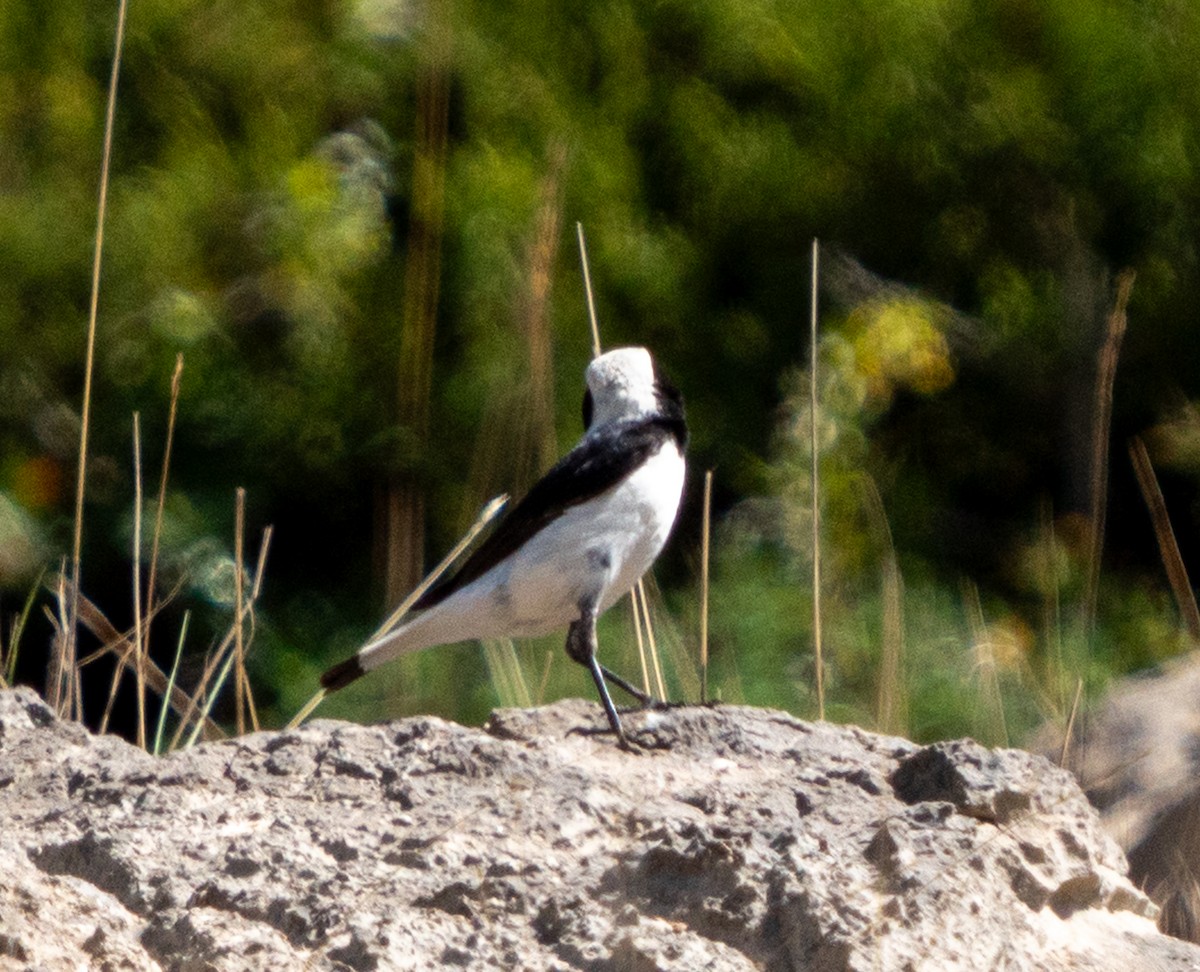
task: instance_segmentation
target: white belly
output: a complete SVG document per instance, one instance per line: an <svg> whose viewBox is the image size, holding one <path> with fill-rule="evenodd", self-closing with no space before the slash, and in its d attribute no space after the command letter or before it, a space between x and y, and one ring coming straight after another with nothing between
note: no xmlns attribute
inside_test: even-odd
<svg viewBox="0 0 1200 972"><path fill-rule="evenodd" d="M570 508L529 541L518 552L429 612L455 614L454 640L501 636L534 637L560 630L581 616L581 604L591 599L602 613L629 591L662 551L677 514L684 480L685 462L674 442L670 441L620 484L608 492Z"/></svg>

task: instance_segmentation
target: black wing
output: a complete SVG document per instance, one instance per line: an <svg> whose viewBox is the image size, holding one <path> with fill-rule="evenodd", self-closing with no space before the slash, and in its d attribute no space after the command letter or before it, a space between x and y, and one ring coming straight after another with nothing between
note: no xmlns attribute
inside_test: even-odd
<svg viewBox="0 0 1200 972"><path fill-rule="evenodd" d="M613 424L588 436L552 468L504 518L496 529L470 556L455 574L431 587L413 605L414 611L432 607L480 577L571 507L602 494L620 483L671 438L682 444L680 430L682 418L657 416Z"/></svg>

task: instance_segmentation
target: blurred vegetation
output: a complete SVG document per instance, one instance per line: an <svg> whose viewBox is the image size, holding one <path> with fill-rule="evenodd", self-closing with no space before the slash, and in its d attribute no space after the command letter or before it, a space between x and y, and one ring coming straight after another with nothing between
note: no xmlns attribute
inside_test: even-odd
<svg viewBox="0 0 1200 972"><path fill-rule="evenodd" d="M422 496L425 562L434 563L492 493L524 486L578 435L580 376L590 352L572 223L586 224L604 342L650 345L686 395L693 432L692 473L676 539L658 571L672 690L694 696L701 471L716 468L710 682L725 697L813 714L807 314L809 241L825 240L819 378L829 714L924 737L969 732L998 743L1069 709L1078 678L1093 695L1107 679L1189 648L1123 443L1137 433L1148 443L1186 565L1196 564L1200 521L1200 329L1196 328L1200 10L1187 0L986 0L976 3L834 0L481 4L392 0L139 0L130 10L120 88L98 338L82 589L121 627L131 623L132 411L141 412L147 495L154 492L175 355L186 360L162 542L160 592L185 585L157 623L152 653L169 661L183 608L193 609L192 670L231 614L234 488L248 488L249 552L265 524L275 528L249 662L267 724L282 722L310 695L321 668L353 649L383 614L386 496L397 481ZM104 111L116 5L11 3L0 26L0 641L44 567L55 568L70 545L87 299ZM418 710L477 720L497 701L488 652L462 645L407 659L321 710L363 719ZM405 306L417 233L425 232L422 83L435 76L445 93L431 378L421 426L404 406ZM1097 376L1118 271L1137 272L1114 388L1105 546L1095 618L1087 616ZM590 691L555 639L515 647L531 699ZM18 677L40 683L48 630L35 611L21 637ZM622 671L638 666L624 606L604 622L605 652Z"/></svg>

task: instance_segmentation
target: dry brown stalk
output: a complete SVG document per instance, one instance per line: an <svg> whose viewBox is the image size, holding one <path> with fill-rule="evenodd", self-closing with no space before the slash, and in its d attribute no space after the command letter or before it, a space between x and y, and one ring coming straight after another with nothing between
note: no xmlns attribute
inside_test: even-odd
<svg viewBox="0 0 1200 972"><path fill-rule="evenodd" d="M1179 548L1163 496L1148 453L1141 437L1133 436L1128 445L1130 457L1142 494L1150 513L1164 567L1183 622L1193 642L1200 642L1200 611Z"/></svg>
<svg viewBox="0 0 1200 972"><path fill-rule="evenodd" d="M157 499L154 528L148 569L142 642L144 653L149 654L151 620L154 616L158 558L165 508L165 501L181 383L184 358L181 352L177 357L171 383L171 394L165 443Z"/></svg>
<svg viewBox="0 0 1200 972"><path fill-rule="evenodd" d="M77 719L82 718L82 701L75 690L79 682L75 662L78 607L75 599L80 589L83 512L86 483L87 456L95 351L95 345L107 199L113 140L117 91L128 0L119 0L113 58L108 89L91 282L81 414L80 441L75 503L72 554L72 597L61 638L52 642L55 653L51 666L51 678L47 686L47 702L61 716L72 710Z"/></svg>
<svg viewBox="0 0 1200 972"><path fill-rule="evenodd" d="M1083 603L1083 618L1089 642L1094 628L1098 594L1100 567L1104 541L1108 483L1109 442L1114 384L1121 344L1127 327L1127 308L1135 277L1134 271L1126 269L1118 276L1115 301L1107 321L1106 338L1098 357L1092 437L1091 478L1091 546L1088 563L1088 574Z"/></svg>
<svg viewBox="0 0 1200 972"><path fill-rule="evenodd" d="M78 597L78 621L101 642L102 647L79 662L78 669L105 654L119 652L127 657L133 651L132 634L119 632L94 602L81 593ZM168 695L169 679L152 659L147 659L145 673L147 684L152 691L161 696ZM170 686L169 704L181 716L192 707L192 700L177 686ZM59 604L67 604L71 581L61 573L50 581L58 592ZM206 720L204 727L204 739L224 738L225 734L217 724ZM170 601L169 597L159 604L158 610Z"/></svg>

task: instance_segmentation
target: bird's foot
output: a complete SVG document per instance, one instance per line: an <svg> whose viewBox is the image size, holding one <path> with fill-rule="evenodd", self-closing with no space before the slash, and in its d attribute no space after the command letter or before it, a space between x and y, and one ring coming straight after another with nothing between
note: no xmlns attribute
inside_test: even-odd
<svg viewBox="0 0 1200 972"><path fill-rule="evenodd" d="M617 730L610 726L576 726L568 730L567 735L595 736L612 735L616 737L617 747L629 753L639 755L643 753L646 747L641 746L632 741L623 729Z"/></svg>

